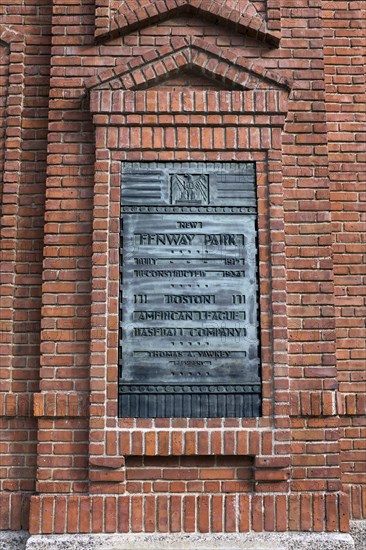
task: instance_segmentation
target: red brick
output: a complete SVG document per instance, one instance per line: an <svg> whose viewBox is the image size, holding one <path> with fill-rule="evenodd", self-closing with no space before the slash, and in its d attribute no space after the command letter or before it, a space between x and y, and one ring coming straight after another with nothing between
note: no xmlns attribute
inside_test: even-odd
<svg viewBox="0 0 366 550"><path fill-rule="evenodd" d="M1 41L0 87L8 96L7 111L0 106L0 141L2 180L2 350L1 389L7 396L0 404L5 441L0 448L5 458L1 528L26 529L29 520L31 532L111 532L225 530L348 530L349 519L366 519L363 449L365 402L363 381L365 337L362 322L366 312L362 236L364 230L363 137L365 83L361 48L363 12L359 5L287 7L280 10L276 0L249 4L244 15L215 1L195 9L195 27L184 17L160 21L168 3L154 2L148 10L125 2L120 9L97 1L96 12L60 3L56 8L35 0L33 14L23 6L5 5ZM117 398L120 163L126 161L256 161L261 293L261 328L263 391L263 417L259 419L197 419L117 420ZM203 76L188 84L188 75L173 75L173 81L159 82L156 76L186 65L189 55L213 81L211 86ZM123 457L156 457L155 466L126 467L132 477L124 483ZM232 466L234 454L253 457L254 465L247 478L248 464ZM159 497L158 527L149 517L152 499ZM148 83L153 89L121 92L122 83L134 87ZM231 89L234 81L257 88L243 92ZM208 526L206 505L209 500L215 517ZM171 454L177 462L157 464ZM261 41L275 49L269 57ZM235 500L238 526L231 512ZM85 81L93 90L85 96ZM134 496L118 496L127 489ZM186 456L197 462L186 465ZM292 78L296 84L288 95Z"/></svg>
<svg viewBox="0 0 366 550"><path fill-rule="evenodd" d="M183 497L183 527L185 532L194 532L196 524L196 500L194 496L188 495Z"/></svg>

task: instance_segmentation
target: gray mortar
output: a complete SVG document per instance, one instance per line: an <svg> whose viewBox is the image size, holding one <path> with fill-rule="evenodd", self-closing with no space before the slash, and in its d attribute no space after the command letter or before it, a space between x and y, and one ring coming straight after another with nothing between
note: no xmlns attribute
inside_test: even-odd
<svg viewBox="0 0 366 550"><path fill-rule="evenodd" d="M26 550L220 550L355 550L354 542L351 536L346 534L332 533L252 533L238 534L207 534L201 535L187 534L161 535L157 534L147 535L96 535L69 535L31 536L27 543Z"/></svg>
<svg viewBox="0 0 366 550"><path fill-rule="evenodd" d="M366 520L361 521L350 521L350 533L353 538L355 542L355 550L366 550Z"/></svg>
<svg viewBox="0 0 366 550"><path fill-rule="evenodd" d="M27 531L0 531L0 550L24 550L26 547L26 542L30 535Z"/></svg>

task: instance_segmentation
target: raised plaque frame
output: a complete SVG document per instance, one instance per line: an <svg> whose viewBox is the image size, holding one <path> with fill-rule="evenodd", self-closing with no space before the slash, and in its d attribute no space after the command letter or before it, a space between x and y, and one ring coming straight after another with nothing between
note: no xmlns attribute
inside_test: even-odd
<svg viewBox="0 0 366 550"><path fill-rule="evenodd" d="M140 418L173 417L256 417L261 415L261 382L260 367L256 180L254 163L151 162L147 163L123 163L121 202L121 257L119 376L119 416ZM218 323L214 313L221 313L224 322ZM206 290L197 289L203 279ZM192 298L198 301L192 310ZM211 304L219 297L222 303ZM208 278L207 266L212 267ZM200 303L200 298L206 299L207 303ZM233 342L236 333L239 341ZM177 311L175 300L180 304ZM219 344L214 340L221 337Z"/></svg>

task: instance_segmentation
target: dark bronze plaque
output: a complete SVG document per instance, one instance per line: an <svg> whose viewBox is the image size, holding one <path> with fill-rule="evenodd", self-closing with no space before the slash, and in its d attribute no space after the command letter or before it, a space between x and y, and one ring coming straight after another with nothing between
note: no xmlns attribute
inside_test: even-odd
<svg viewBox="0 0 366 550"><path fill-rule="evenodd" d="M126 163L123 168L122 185L120 340L120 417L226 417L258 416L260 412L260 371L258 329L255 168L253 163Z"/></svg>

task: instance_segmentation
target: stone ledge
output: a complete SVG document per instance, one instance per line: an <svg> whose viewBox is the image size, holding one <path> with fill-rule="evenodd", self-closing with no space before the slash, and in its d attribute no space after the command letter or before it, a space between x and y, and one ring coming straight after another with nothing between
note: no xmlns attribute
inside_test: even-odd
<svg viewBox="0 0 366 550"><path fill-rule="evenodd" d="M30 537L26 546L26 550L355 550L353 538L349 534L331 533L307 533L303 532L285 533L250 533L243 534L209 534L205 535L185 534L176 534L166 535L156 534L148 535L144 534L94 535L39 535Z"/></svg>
<svg viewBox="0 0 366 550"><path fill-rule="evenodd" d="M10 531L0 531L0 550L24 550L26 547L26 542L30 535L27 531Z"/></svg>
<svg viewBox="0 0 366 550"><path fill-rule="evenodd" d="M350 533L355 543L355 550L366 550L366 520L360 520L356 521L350 521Z"/></svg>

